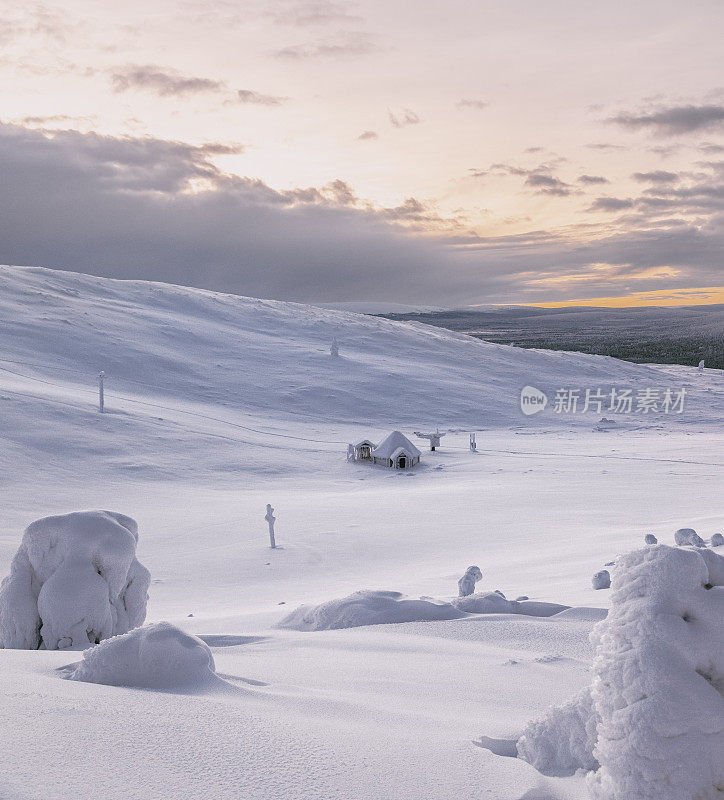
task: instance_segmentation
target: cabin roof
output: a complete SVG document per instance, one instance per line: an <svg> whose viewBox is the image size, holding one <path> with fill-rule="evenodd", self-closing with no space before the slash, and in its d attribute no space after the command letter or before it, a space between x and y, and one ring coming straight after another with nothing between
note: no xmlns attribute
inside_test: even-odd
<svg viewBox="0 0 724 800"><path fill-rule="evenodd" d="M371 456L384 459L391 459L403 452L412 458L420 457L421 453L417 447L399 431L392 431L373 451Z"/></svg>

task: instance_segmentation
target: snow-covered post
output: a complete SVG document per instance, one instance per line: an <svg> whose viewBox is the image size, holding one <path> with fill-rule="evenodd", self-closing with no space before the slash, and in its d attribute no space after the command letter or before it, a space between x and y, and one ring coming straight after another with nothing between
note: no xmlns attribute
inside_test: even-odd
<svg viewBox="0 0 724 800"><path fill-rule="evenodd" d="M477 452L476 435L475 433L470 433L470 451L473 452Z"/></svg>
<svg viewBox="0 0 724 800"><path fill-rule="evenodd" d="M99 412L104 414L104 381L105 375L104 371L101 371L98 376L99 392Z"/></svg>
<svg viewBox="0 0 724 800"><path fill-rule="evenodd" d="M335 358L339 356L339 346L335 336L333 339L330 348L330 355Z"/></svg>
<svg viewBox="0 0 724 800"><path fill-rule="evenodd" d="M701 359L698 365L698 372L700 372L700 373L704 371L705 363L704 359Z"/></svg>
<svg viewBox="0 0 724 800"><path fill-rule="evenodd" d="M356 460L356 455L354 445L350 443L347 446L347 462L352 462Z"/></svg>
<svg viewBox="0 0 724 800"><path fill-rule="evenodd" d="M274 515L274 509L271 504L267 504L266 509L267 512L265 518L268 524L269 528L270 546L272 550L276 548L274 528L274 524L276 519Z"/></svg>

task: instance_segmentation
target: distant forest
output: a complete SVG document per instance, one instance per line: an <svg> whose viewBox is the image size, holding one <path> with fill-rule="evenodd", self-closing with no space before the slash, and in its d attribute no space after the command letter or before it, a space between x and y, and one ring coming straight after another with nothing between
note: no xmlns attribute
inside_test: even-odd
<svg viewBox="0 0 724 800"><path fill-rule="evenodd" d="M389 319L415 321L464 333L491 342L529 348L574 351L609 356L637 363L677 364L695 366L703 359L707 368L724 369L724 305L622 309L616 308L578 308L554 309L523 307L508 307L479 310L462 310L384 314L378 315Z"/></svg>

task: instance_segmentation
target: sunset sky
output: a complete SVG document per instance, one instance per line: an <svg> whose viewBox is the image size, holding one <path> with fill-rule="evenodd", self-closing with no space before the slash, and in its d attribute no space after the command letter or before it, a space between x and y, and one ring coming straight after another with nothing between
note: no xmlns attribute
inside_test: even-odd
<svg viewBox="0 0 724 800"><path fill-rule="evenodd" d="M256 296L315 302L386 300L449 306L489 303L651 305L724 302L722 273L724 246L724 4L721 0L573 2L569 0L304 1L102 2L75 0L44 5L5 1L0 6L0 262L57 267L116 277L162 280Z"/></svg>

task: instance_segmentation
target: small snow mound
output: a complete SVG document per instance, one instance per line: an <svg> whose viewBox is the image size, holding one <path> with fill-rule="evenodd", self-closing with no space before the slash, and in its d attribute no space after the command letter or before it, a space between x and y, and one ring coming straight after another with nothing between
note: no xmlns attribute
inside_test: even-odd
<svg viewBox="0 0 724 800"><path fill-rule="evenodd" d="M657 537L653 534L649 534L651 533L645 535L644 540L645 540L645 544L650 545L654 545L658 543L658 541Z"/></svg>
<svg viewBox="0 0 724 800"><path fill-rule="evenodd" d="M697 547L705 547L705 541L698 535L694 529L688 528L681 528L675 532L675 544L682 546L687 545Z"/></svg>
<svg viewBox="0 0 724 800"><path fill-rule="evenodd" d="M719 547L724 546L724 535L720 533L715 533L711 538L711 547Z"/></svg>
<svg viewBox="0 0 724 800"><path fill-rule="evenodd" d="M609 571L604 569L593 575L592 582L592 588L595 590L608 589L611 585L611 580Z"/></svg>
<svg viewBox="0 0 724 800"><path fill-rule="evenodd" d="M517 613L518 602L508 600L498 592L493 591L491 592L481 592L462 597L455 598L450 602L456 609L469 613L487 614L494 613Z"/></svg>
<svg viewBox="0 0 724 800"><path fill-rule="evenodd" d="M0 585L0 646L5 648L50 650L88 646L141 625L145 619L150 574L135 558L138 529L135 521L125 515L108 511L84 511L40 519L28 526L12 563L10 573Z"/></svg>
<svg viewBox="0 0 724 800"><path fill-rule="evenodd" d="M66 669L66 679L107 685L159 689L173 689L205 684L215 673L215 666L211 650L206 643L197 637L187 634L168 622L160 622L136 629L128 633L110 638L83 652L83 661Z"/></svg>
<svg viewBox="0 0 724 800"><path fill-rule="evenodd" d="M318 605L305 605L300 607L279 622L276 627L304 631L319 631L382 624L421 621L446 620L460 618L466 615L449 603L428 598L424 599L416 599L405 597L401 592L376 590L362 590L343 598L334 599Z"/></svg>
<svg viewBox="0 0 724 800"><path fill-rule="evenodd" d="M551 708L541 717L528 724L523 734L517 741L517 752L519 757L532 765L543 774L551 776L560 776L571 775L581 768L589 770L597 769L598 765L593 753L596 742L596 718L590 689L586 689L576 698L563 706Z"/></svg>

